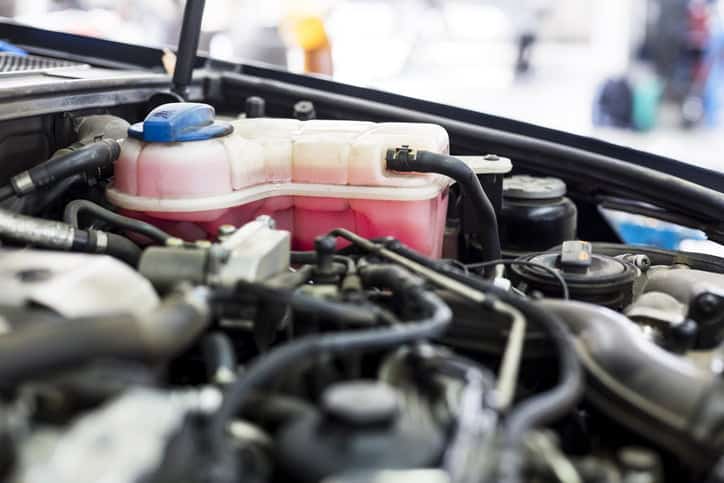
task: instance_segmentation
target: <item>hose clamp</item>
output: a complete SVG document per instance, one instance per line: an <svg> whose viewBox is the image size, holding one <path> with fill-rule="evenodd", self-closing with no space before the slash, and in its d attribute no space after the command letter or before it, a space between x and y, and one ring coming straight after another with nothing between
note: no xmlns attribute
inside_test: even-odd
<svg viewBox="0 0 724 483"><path fill-rule="evenodd" d="M107 249L108 245L108 237L106 233L102 231L94 231L96 241L95 246L95 251L98 253L105 253Z"/></svg>
<svg viewBox="0 0 724 483"><path fill-rule="evenodd" d="M17 195L21 196L26 194L35 190L35 185L32 179L28 170L27 170L11 178L10 182L13 189Z"/></svg>

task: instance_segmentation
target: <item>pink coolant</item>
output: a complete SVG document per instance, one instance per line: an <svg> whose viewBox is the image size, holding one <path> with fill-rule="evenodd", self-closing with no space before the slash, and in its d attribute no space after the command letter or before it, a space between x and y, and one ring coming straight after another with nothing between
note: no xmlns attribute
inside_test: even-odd
<svg viewBox="0 0 724 483"><path fill-rule="evenodd" d="M406 144L415 148L446 152L448 148L447 134L440 126L421 124L375 124L362 122L250 119L234 122L234 134L217 139L179 143L146 143L133 139L127 140L116 166L115 185L108 190L108 198L127 214L153 223L172 234L191 241L216 237L219 226L226 224L242 225L261 215L271 215L280 229L290 230L295 250L311 250L316 237L335 228L346 228L366 238L392 236L427 256L440 257L448 200L448 179L437 175L391 173L384 169L384 154L388 148Z"/></svg>

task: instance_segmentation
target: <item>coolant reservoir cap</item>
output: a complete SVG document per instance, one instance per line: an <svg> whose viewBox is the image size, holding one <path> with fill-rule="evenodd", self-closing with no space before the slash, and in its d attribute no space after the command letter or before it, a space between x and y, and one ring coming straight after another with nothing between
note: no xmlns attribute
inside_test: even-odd
<svg viewBox="0 0 724 483"><path fill-rule="evenodd" d="M158 142L162 143L177 142L200 141L227 135L233 132L233 127L228 123L215 121L215 111L213 107L202 103L169 103L157 107L150 112L143 122L137 123L129 127L128 136L147 142Z"/></svg>

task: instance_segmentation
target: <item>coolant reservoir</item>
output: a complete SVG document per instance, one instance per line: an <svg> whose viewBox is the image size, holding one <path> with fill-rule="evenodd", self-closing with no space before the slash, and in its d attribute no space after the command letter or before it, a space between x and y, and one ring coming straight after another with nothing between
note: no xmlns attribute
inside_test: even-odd
<svg viewBox="0 0 724 483"><path fill-rule="evenodd" d="M292 232L293 249L312 250L315 237L338 227L349 229L367 238L392 236L428 256L440 256L447 208L449 178L433 174L401 174L385 170L385 155L388 148L410 145L413 149L448 152L448 134L442 127L430 124L357 122L353 121L304 121L266 118L242 119L229 123L215 122L213 108L204 104L178 103L162 105L151 112L144 122L132 126L115 167L115 181L107 193L108 199L129 215L149 221L178 236L190 240L216 236L219 226L226 224L241 225L261 215L269 215L277 221L277 228Z"/></svg>

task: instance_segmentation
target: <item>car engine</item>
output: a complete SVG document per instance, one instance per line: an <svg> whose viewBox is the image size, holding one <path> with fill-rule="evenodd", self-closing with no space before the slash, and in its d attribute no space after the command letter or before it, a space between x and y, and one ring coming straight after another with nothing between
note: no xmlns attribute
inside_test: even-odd
<svg viewBox="0 0 724 483"><path fill-rule="evenodd" d="M621 163L549 162L550 152L468 141L477 135L459 123L437 123L398 108L367 110L305 87L283 92L279 83L251 81L242 73L208 73L177 91L167 91L167 76L69 63L0 78L2 148L0 157L0 479L13 483L298 482L504 482L629 483L724 482L724 259L709 255L621 244L596 210L601 204L673 221L690 220L718 241L722 193L650 168L623 168Z"/></svg>

